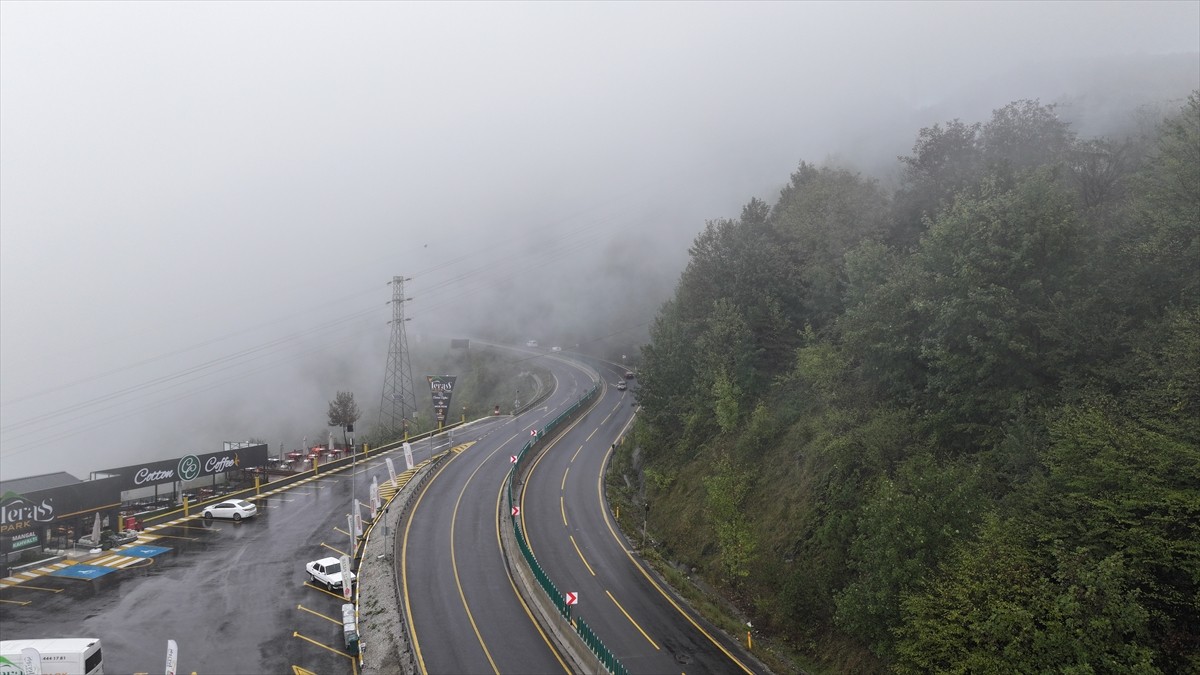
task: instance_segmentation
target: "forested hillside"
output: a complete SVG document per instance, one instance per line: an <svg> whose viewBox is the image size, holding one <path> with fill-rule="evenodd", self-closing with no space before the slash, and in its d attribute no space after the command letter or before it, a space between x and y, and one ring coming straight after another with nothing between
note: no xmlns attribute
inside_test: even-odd
<svg viewBox="0 0 1200 675"><path fill-rule="evenodd" d="M1126 138L1081 139L1044 104L1022 100L999 109L984 123L949 122L920 130L895 192L851 170L801 164L774 204L752 199L738 219L710 222L695 240L674 297L660 310L640 359L639 426L614 463L619 500L648 505L648 533L663 557L690 566L743 610L756 628L831 670L919 672L1200 672L1200 98L1195 94L1157 126Z"/></svg>

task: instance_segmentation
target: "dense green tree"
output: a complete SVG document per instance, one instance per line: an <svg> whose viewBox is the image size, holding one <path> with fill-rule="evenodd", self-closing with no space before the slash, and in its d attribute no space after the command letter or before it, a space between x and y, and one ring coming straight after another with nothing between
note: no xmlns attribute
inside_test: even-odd
<svg viewBox="0 0 1200 675"><path fill-rule="evenodd" d="M773 206L751 199L738 219L710 222L697 238L673 299L662 307L643 352L638 439L645 475L629 485L653 484L667 549L703 571L755 616L755 625L780 633L842 672L1200 672L1200 355L1200 96L1194 95L1178 114L1166 118L1155 139L1078 139L1050 106L1023 100L997 109L986 123L951 122L921 130L893 196L854 172L801 164Z"/></svg>
<svg viewBox="0 0 1200 675"><path fill-rule="evenodd" d="M793 309L802 313L795 323L811 325L820 331L842 312L846 281L843 259L846 252L867 238L878 237L883 233L887 216L888 199L876 182L851 171L801 164L771 212L771 222L787 247L792 264L796 267L804 294L800 306Z"/></svg>
<svg viewBox="0 0 1200 675"><path fill-rule="evenodd" d="M985 439L996 422L1023 399L1049 397L1076 351L1069 310L1073 306L1081 232L1071 199L1057 186L1050 171L1041 170L1021 176L1011 188L996 178L985 182L978 197L962 197L935 221L913 261L919 271L919 288L913 301L920 316L920 359L926 366L926 395L921 405L940 421L938 428L950 434L949 439Z"/></svg>
<svg viewBox="0 0 1200 675"><path fill-rule="evenodd" d="M896 671L902 673L1006 673L1019 672L1110 673L1155 673L1153 650L1144 643L1148 611L1140 605L1138 592L1132 588L1120 553L1098 559L1084 551L1064 552L1058 543L1043 544L1020 523L989 516L977 540L962 544L949 558L943 574L906 594L903 604L903 620L896 623L897 646Z"/></svg>
<svg viewBox="0 0 1200 675"><path fill-rule="evenodd" d="M894 478L885 474L872 481L868 498L859 513L856 538L851 546L849 565L856 575L837 598L837 624L868 643L877 654L888 656L892 653L893 629L899 623L901 596L933 572L941 556L979 519L982 506L974 471L954 463L939 463L925 452L904 461Z"/></svg>

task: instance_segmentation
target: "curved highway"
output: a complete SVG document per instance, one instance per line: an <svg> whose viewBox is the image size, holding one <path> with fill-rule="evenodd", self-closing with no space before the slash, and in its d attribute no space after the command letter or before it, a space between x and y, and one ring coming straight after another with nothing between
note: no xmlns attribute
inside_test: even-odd
<svg viewBox="0 0 1200 675"><path fill-rule="evenodd" d="M594 384L588 368L547 353L541 359L554 378L552 394L530 411L515 418L497 419L477 441L468 447L459 446L430 479L401 524L401 554L399 562L404 617L408 625L419 670L423 673L571 673L565 658L559 654L518 593L503 558L498 522L502 487L510 469L510 458L530 439L530 430L542 427L585 394Z"/></svg>
<svg viewBox="0 0 1200 675"><path fill-rule="evenodd" d="M765 668L671 593L631 550L629 543L616 527L604 496L604 471L614 442L618 441L631 422L634 410L632 393L610 385L622 380L624 369L612 363L600 368L609 385L591 412L544 451L529 473L521 499L521 516L528 541L541 565L563 593L578 592L579 600L573 613L583 618L631 673L703 673L766 672Z"/></svg>

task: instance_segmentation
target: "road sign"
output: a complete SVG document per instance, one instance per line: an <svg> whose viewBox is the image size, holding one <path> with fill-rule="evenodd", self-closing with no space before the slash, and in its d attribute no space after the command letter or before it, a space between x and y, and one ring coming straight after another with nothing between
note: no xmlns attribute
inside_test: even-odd
<svg viewBox="0 0 1200 675"><path fill-rule="evenodd" d="M519 506L514 505L511 510L513 518L519 516L519 512L520 512Z"/></svg>
<svg viewBox="0 0 1200 675"><path fill-rule="evenodd" d="M566 592L565 595L565 605L574 605L578 603L578 592Z"/></svg>
<svg viewBox="0 0 1200 675"><path fill-rule="evenodd" d="M536 437L538 436L538 433L537 429L532 429L530 430L531 436Z"/></svg>
<svg viewBox="0 0 1200 675"><path fill-rule="evenodd" d="M510 455L510 463L514 463L514 465L517 461L517 456L515 455Z"/></svg>

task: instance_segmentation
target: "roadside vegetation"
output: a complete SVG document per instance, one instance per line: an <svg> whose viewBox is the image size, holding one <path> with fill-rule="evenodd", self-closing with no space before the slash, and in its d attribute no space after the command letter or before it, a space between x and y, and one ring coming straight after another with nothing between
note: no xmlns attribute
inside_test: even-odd
<svg viewBox="0 0 1200 675"><path fill-rule="evenodd" d="M436 427L430 390L425 377L431 375L452 375L457 377L451 400L450 421L457 422L465 416L468 420L491 414L497 405L504 414L512 413L514 401L519 397L525 404L535 395L538 384L551 382L549 371L540 365L537 360L514 357L512 353L478 343L469 349L438 350L415 349L413 357L413 384L418 412L408 427L410 435L422 433ZM375 446L402 439L404 430L388 430L372 424L367 433L366 441ZM374 421L378 407L366 409L365 420ZM379 400L369 397L362 400Z"/></svg>
<svg viewBox="0 0 1200 675"><path fill-rule="evenodd" d="M774 648L839 672L1200 672L1200 98L1195 94L1162 122L1123 138L1078 138L1048 105L1022 100L1000 108L984 123L953 121L920 130L895 191L848 169L801 164L773 204L751 199L738 219L711 221L695 240L674 296L662 307L641 354L638 397L642 410L632 437L619 448L608 483L631 540L640 540L643 514L651 547L674 568L690 570L734 606Z"/></svg>

